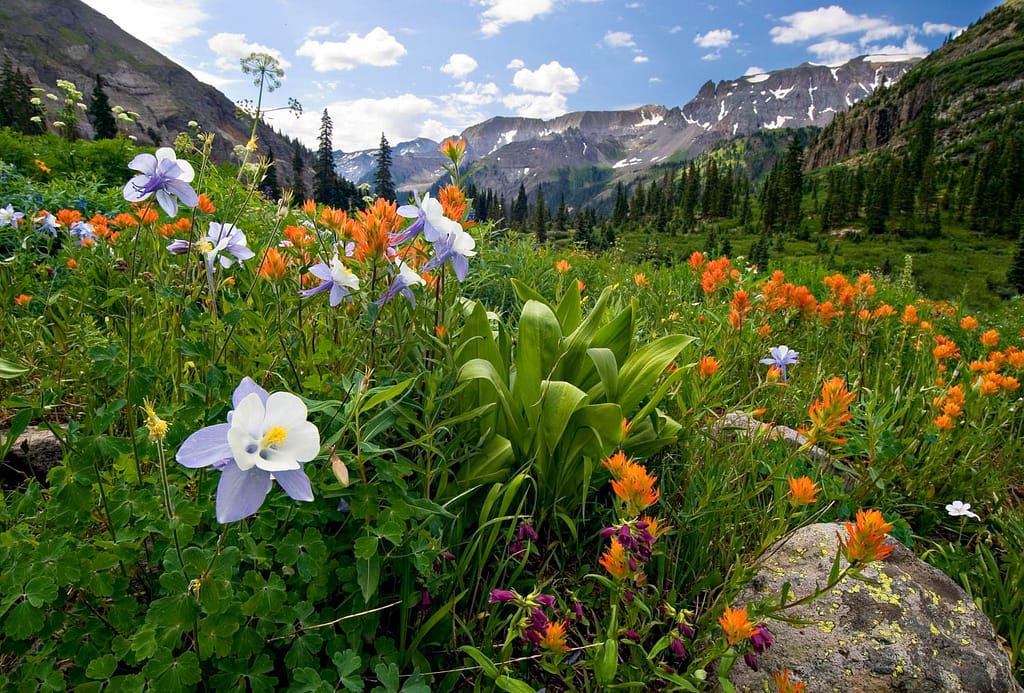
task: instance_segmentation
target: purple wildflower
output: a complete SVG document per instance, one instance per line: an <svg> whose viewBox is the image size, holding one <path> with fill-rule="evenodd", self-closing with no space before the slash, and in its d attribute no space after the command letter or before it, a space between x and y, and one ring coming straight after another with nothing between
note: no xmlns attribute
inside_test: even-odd
<svg viewBox="0 0 1024 693"><path fill-rule="evenodd" d="M24 212L18 212L14 210L11 204L7 204L6 208L0 208L0 227L8 226L17 227L24 216Z"/></svg>
<svg viewBox="0 0 1024 693"><path fill-rule="evenodd" d="M759 665L758 660L756 655L747 653L743 657L744 663L752 670L756 672L759 671Z"/></svg>
<svg viewBox="0 0 1024 693"><path fill-rule="evenodd" d="M499 589L492 589L489 600L491 604L516 600L519 596L515 591Z"/></svg>
<svg viewBox="0 0 1024 693"><path fill-rule="evenodd" d="M756 654L762 654L768 650L775 640L763 623L756 626L755 632L750 639L752 644L753 650Z"/></svg>
<svg viewBox="0 0 1024 693"><path fill-rule="evenodd" d="M678 638L673 638L670 644L670 649L678 658L685 659L687 655L685 647L683 642Z"/></svg>
<svg viewBox="0 0 1024 693"><path fill-rule="evenodd" d="M130 169L141 172L125 184L123 197L130 202L142 201L155 193L157 202L169 216L174 217L177 212L177 200L188 207L196 207L199 201L197 194L189 184L195 177L194 170L189 162L177 159L173 149L166 147L156 149L155 155L147 153L138 154L128 165Z"/></svg>
<svg viewBox="0 0 1024 693"><path fill-rule="evenodd" d="M226 523L250 516L259 510L275 479L290 498L302 501L313 501L312 484L300 464L316 457L320 450L320 437L317 427L306 420L307 406L294 394L283 392L269 393L246 376L234 391L232 402L234 409L228 413L227 422L206 427L190 435L179 448L176 458L181 465L192 468L211 466L221 472L216 501L217 522Z"/></svg>
<svg viewBox="0 0 1024 693"><path fill-rule="evenodd" d="M422 232L426 240L433 243L444 235L453 231L453 224L461 230L461 226L456 222L444 216L441 204L437 199L431 198L429 192L424 194L422 200L414 190L415 205L403 205L397 208L397 214L406 218L415 218L413 224L391 238L391 245L395 246L410 240Z"/></svg>
<svg viewBox="0 0 1024 693"><path fill-rule="evenodd" d="M376 305L381 306L391 300L396 294L400 293L405 296L414 307L415 305L415 298L411 290L411 286L421 285L425 285L425 280L400 260L397 264L397 272L389 288L381 297L376 300Z"/></svg>
<svg viewBox="0 0 1024 693"><path fill-rule="evenodd" d="M556 599L554 595L544 594L536 594L535 601L536 599L537 603L546 608L551 608L555 605Z"/></svg>

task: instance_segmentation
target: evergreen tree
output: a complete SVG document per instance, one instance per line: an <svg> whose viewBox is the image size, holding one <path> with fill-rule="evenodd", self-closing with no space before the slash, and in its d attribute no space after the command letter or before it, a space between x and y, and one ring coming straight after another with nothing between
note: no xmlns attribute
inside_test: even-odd
<svg viewBox="0 0 1024 693"><path fill-rule="evenodd" d="M332 206L339 206L339 182L334 163L332 143L333 133L333 123L325 107L322 115L317 156L314 166L313 195L318 202Z"/></svg>
<svg viewBox="0 0 1024 693"><path fill-rule="evenodd" d="M537 243L542 244L546 242L548 237L547 232L548 215L543 192L542 186L537 189L537 198L534 217L534 227Z"/></svg>
<svg viewBox="0 0 1024 693"><path fill-rule="evenodd" d="M268 169L262 183L262 190L267 199L272 200L280 200L282 193L276 172L277 167L272 148L268 148Z"/></svg>
<svg viewBox="0 0 1024 693"><path fill-rule="evenodd" d="M41 107L33 104L32 84L26 74L15 68L9 56L6 56L0 74L0 127L8 127L24 134L40 134L45 132L44 113ZM32 118L39 118L35 122Z"/></svg>
<svg viewBox="0 0 1024 693"><path fill-rule="evenodd" d="M629 215L629 204L627 194L623 182L617 182L615 202L611 218L611 223L613 226L620 227L626 223Z"/></svg>
<svg viewBox="0 0 1024 693"><path fill-rule="evenodd" d="M510 216L510 223L518 230L525 230L525 228L529 212L528 198L525 189L525 185L521 181L515 201L513 203Z"/></svg>
<svg viewBox="0 0 1024 693"><path fill-rule="evenodd" d="M1007 276L1008 283L1020 294L1024 295L1024 226L1022 226L1019 234L1014 253Z"/></svg>
<svg viewBox="0 0 1024 693"><path fill-rule="evenodd" d="M803 147L798 137L794 136L791 141L786 153L782 170L783 178L781 182L782 208L781 218L784 228L795 231L799 229L802 221L801 206L803 191Z"/></svg>
<svg viewBox="0 0 1024 693"><path fill-rule="evenodd" d="M293 174L292 186L293 194L293 198L297 204L301 204L310 196L304 180L305 160L302 147L297 140L293 144L292 168Z"/></svg>
<svg viewBox="0 0 1024 693"><path fill-rule="evenodd" d="M88 106L87 115L94 129L94 140L115 139L118 133L116 121L107 95L103 89L101 77L97 73L95 83Z"/></svg>
<svg viewBox="0 0 1024 693"><path fill-rule="evenodd" d="M562 193L560 197L560 202L555 217L555 228L560 238L561 237L567 236L569 219L568 210L566 206L564 193Z"/></svg>
<svg viewBox="0 0 1024 693"><path fill-rule="evenodd" d="M397 196L391 172L392 159L391 148L383 132L382 131L379 149L377 155L377 167L375 175L375 186L374 191L377 197L380 197L392 202L397 200Z"/></svg>

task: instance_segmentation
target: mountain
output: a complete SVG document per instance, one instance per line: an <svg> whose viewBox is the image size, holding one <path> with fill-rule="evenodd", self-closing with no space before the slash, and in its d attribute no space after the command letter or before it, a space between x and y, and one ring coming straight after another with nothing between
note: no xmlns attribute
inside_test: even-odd
<svg viewBox="0 0 1024 693"><path fill-rule="evenodd" d="M236 105L213 87L199 81L185 69L125 32L104 16L78 0L4 0L0 5L0 25L3 29L0 57L9 56L16 67L27 73L32 81L48 91L55 92L57 79L73 81L88 101L97 74L102 76L104 89L112 104L140 114L136 125L131 131L142 145L172 145L179 132L189 132L188 122L195 120L203 130L215 134L212 154L217 161L229 159L233 147L248 142L251 125L236 116ZM278 179L291 180L292 142L262 123L258 131L259 150L265 155L271 147L278 160ZM78 125L85 134L92 135L88 119L83 117Z"/></svg>
<svg viewBox="0 0 1024 693"><path fill-rule="evenodd" d="M555 186L573 203L579 203L605 190L613 179L633 176L661 163L687 161L720 141L765 131L827 125L834 117L882 86L896 83L918 60L885 56L862 56L836 67L805 63L797 67L704 84L695 97L680 109L650 104L633 110L572 112L550 120L516 117L497 117L469 127L460 134L467 140L466 161L472 166L471 179L476 185L511 197L522 182L530 192L542 184ZM436 145L420 139L396 146L392 174L400 190L429 185L441 174ZM375 150L336 155L340 173L357 182L370 182L376 168Z"/></svg>
<svg viewBox="0 0 1024 693"><path fill-rule="evenodd" d="M896 151L909 144L917 123L925 115L934 120L936 148L940 154L967 157L974 155L991 139L993 131L1019 128L1024 117L1024 108L1021 104L1024 93L1024 1L1007 0L972 25L960 35L926 57L898 83L873 95L830 124L806 152L805 162L808 169L828 166L860 153L881 150Z"/></svg>

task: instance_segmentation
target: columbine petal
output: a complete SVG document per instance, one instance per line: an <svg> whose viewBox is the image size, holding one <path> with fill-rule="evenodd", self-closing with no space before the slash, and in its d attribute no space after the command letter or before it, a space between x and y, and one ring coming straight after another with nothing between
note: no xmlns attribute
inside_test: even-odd
<svg viewBox="0 0 1024 693"><path fill-rule="evenodd" d="M244 472L236 464L228 464L222 471L217 493L216 506L217 522L226 523L245 518L257 512L268 494L272 484L270 473L254 468Z"/></svg>
<svg viewBox="0 0 1024 693"><path fill-rule="evenodd" d="M176 216L177 210L177 202L173 196L161 189L156 191L155 195L157 203L165 212L168 216L172 217Z"/></svg>
<svg viewBox="0 0 1024 693"><path fill-rule="evenodd" d="M258 394L261 402L265 405L269 395L267 391L256 383L252 378L246 376L240 382L233 393L232 400L232 406L236 408L247 395L254 393Z"/></svg>
<svg viewBox="0 0 1024 693"><path fill-rule="evenodd" d="M197 431L191 435L183 442L176 455L176 460L184 466L191 468L205 467L223 460L232 458L232 451L228 443L228 432L230 425L225 423L213 425Z"/></svg>
<svg viewBox="0 0 1024 693"><path fill-rule="evenodd" d="M276 472L272 476L288 496L295 500L304 501L312 501L314 498L309 478L303 470L299 470Z"/></svg>
<svg viewBox="0 0 1024 693"><path fill-rule="evenodd" d="M192 187L187 184L182 178L172 180L168 180L165 185L168 192L178 197L182 204L190 208L198 205L199 199L197 194Z"/></svg>

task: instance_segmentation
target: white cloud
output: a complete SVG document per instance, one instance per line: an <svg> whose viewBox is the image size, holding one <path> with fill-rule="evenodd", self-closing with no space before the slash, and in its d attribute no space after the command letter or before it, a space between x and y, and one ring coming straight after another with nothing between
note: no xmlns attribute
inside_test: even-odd
<svg viewBox="0 0 1024 693"><path fill-rule="evenodd" d="M960 27L945 23L940 23L924 22L922 29L926 35L945 35L952 34L955 36L959 35L964 29L964 27Z"/></svg>
<svg viewBox="0 0 1024 693"><path fill-rule="evenodd" d="M403 94L396 97L372 99L367 98L330 103L326 107L333 124L333 147L348 152L374 148L379 144L380 132L384 132L390 142L397 143L423 137L438 139L459 131L476 121L444 123L440 118L445 118L442 106L433 100L410 94ZM297 118L284 112L271 113L266 118L278 129L298 139L314 150L317 145L323 107L313 112L308 112Z"/></svg>
<svg viewBox="0 0 1024 693"><path fill-rule="evenodd" d="M334 31L333 25L318 25L310 28L306 33L306 37L324 36L329 35Z"/></svg>
<svg viewBox="0 0 1024 693"><path fill-rule="evenodd" d="M828 65L838 65L844 63L860 54L860 51L856 45L840 41L836 39L829 39L808 46L808 50L816 57L816 61Z"/></svg>
<svg viewBox="0 0 1024 693"><path fill-rule="evenodd" d="M633 58L633 62L638 64L647 63L650 59L646 56L642 55L638 55Z"/></svg>
<svg viewBox="0 0 1024 693"><path fill-rule="evenodd" d="M766 71L762 68L755 66L749 66L742 76L750 76L760 74L764 74Z"/></svg>
<svg viewBox="0 0 1024 693"><path fill-rule="evenodd" d="M570 67L564 67L557 61L553 61L540 66L535 72L525 68L518 70L513 79L513 84L518 88L525 91L552 93L572 93L578 90L580 80L575 71Z"/></svg>
<svg viewBox="0 0 1024 693"><path fill-rule="evenodd" d="M630 9L637 9L641 7L641 3L637 2L630 2L625 5L625 8Z"/></svg>
<svg viewBox="0 0 1024 693"><path fill-rule="evenodd" d="M774 27L769 31L774 43L786 44L823 37L832 37L852 33L879 31L892 25L886 20L865 15L852 15L840 6L833 5L826 8L822 7L809 11L803 11L782 17L784 25Z"/></svg>
<svg viewBox="0 0 1024 693"><path fill-rule="evenodd" d="M649 77L648 82L652 84L657 84L662 82L663 80L659 77Z"/></svg>
<svg viewBox="0 0 1024 693"><path fill-rule="evenodd" d="M900 45L887 44L882 46L872 45L863 47L862 51L871 54L902 55L909 57L922 57L928 54L929 50L915 40L914 36L911 35Z"/></svg>
<svg viewBox="0 0 1024 693"><path fill-rule="evenodd" d="M669 29L669 33L671 34L675 34L680 32L684 29L681 25L675 25Z"/></svg>
<svg viewBox="0 0 1024 693"><path fill-rule="evenodd" d="M715 51L704 55L700 58L704 61L712 61L717 60L721 58L721 52L717 50Z"/></svg>
<svg viewBox="0 0 1024 693"><path fill-rule="evenodd" d="M504 26L514 23L527 22L551 12L553 8L553 0L480 0L488 8L481 14L481 32L486 36L493 36L499 34Z"/></svg>
<svg viewBox="0 0 1024 693"><path fill-rule="evenodd" d="M506 68L511 69L520 69L524 67L526 63L522 60L517 58L510 61L506 66Z"/></svg>
<svg viewBox="0 0 1024 693"><path fill-rule="evenodd" d="M307 39L296 52L298 56L311 57L313 69L319 72L335 70L350 70L361 65L383 67L397 65L400 58L407 53L405 47L390 33L378 26L363 36L351 32L345 42L321 42Z"/></svg>
<svg viewBox="0 0 1024 693"><path fill-rule="evenodd" d="M458 85L462 92L456 94L448 95L442 98L450 101L454 104L470 107L478 107L490 104L495 102L500 92L499 88L494 82L482 83L478 83L470 81L466 81Z"/></svg>
<svg viewBox="0 0 1024 693"><path fill-rule="evenodd" d="M547 119L554 118L567 112L567 103L564 95L556 93L546 95L534 94L511 94L504 97L503 104L508 108L513 110L520 116Z"/></svg>
<svg viewBox="0 0 1024 693"><path fill-rule="evenodd" d="M636 45L631 34L627 32L615 31L608 31L604 37L603 42L606 46L613 47L631 47Z"/></svg>
<svg viewBox="0 0 1024 693"><path fill-rule="evenodd" d="M240 78L228 78L198 69L185 67L196 78L201 82L208 84L222 91L224 87L234 84L242 82Z"/></svg>
<svg viewBox="0 0 1024 693"><path fill-rule="evenodd" d="M477 68L478 64L476 60L467 54L459 53L451 55L447 63L441 69L441 71L454 77L460 79L471 73Z"/></svg>
<svg viewBox="0 0 1024 693"><path fill-rule="evenodd" d="M201 0L178 0L174 3L158 0L134 0L128 3L121 0L85 0L86 4L106 16L128 33L159 51L163 52L187 39L201 34L200 24L209 16L201 9Z"/></svg>
<svg viewBox="0 0 1024 693"><path fill-rule="evenodd" d="M210 38L207 42L208 47L216 54L215 64L218 69L226 71L233 70L240 70L240 60L252 53L267 53L278 60L282 68L287 68L291 65L282 55L280 51L259 43L247 41L246 34L222 32Z"/></svg>
<svg viewBox="0 0 1024 693"><path fill-rule="evenodd" d="M692 41L698 46L704 48L724 48L729 46L738 36L729 29L716 29L703 34L697 34Z"/></svg>

